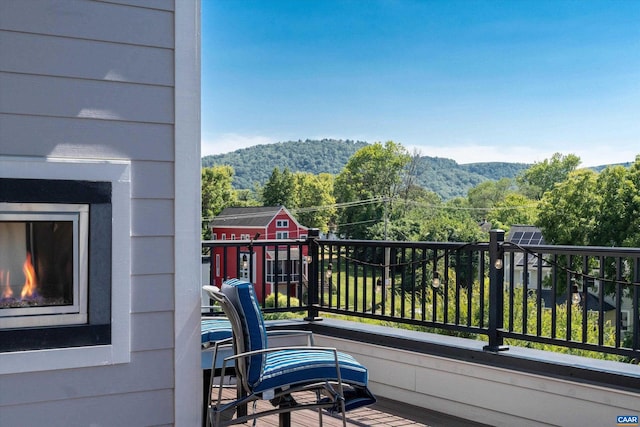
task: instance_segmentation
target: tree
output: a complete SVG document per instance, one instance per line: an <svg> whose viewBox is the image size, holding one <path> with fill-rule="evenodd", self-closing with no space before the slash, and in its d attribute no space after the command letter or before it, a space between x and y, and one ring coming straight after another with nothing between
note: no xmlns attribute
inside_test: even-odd
<svg viewBox="0 0 640 427"><path fill-rule="evenodd" d="M232 187L232 183L234 171L230 166L215 166L201 169L201 189L202 199L201 203L202 217L202 238L206 240L211 238L211 231L209 225L209 220L220 213L224 208L233 204L235 197L235 193Z"/></svg>
<svg viewBox="0 0 640 427"><path fill-rule="evenodd" d="M476 220L472 217L470 206L467 199L462 198L456 198L446 202L436 201L427 205L417 206L407 215L408 220L413 220L419 224L419 233L410 240L427 241L450 242L470 242L482 240L484 235Z"/></svg>
<svg viewBox="0 0 640 427"><path fill-rule="evenodd" d="M329 224L334 219L335 213L335 199L333 195L333 175L327 174L314 175L310 173L296 172L294 176L293 212L300 223L308 227L317 228L326 233L329 228Z"/></svg>
<svg viewBox="0 0 640 427"><path fill-rule="evenodd" d="M629 220L627 238L623 242L623 246L634 247L640 247L640 154L635 159L635 163L630 166L628 173L628 179L632 185L627 186L629 193L626 197L628 201L628 218Z"/></svg>
<svg viewBox="0 0 640 427"><path fill-rule="evenodd" d="M255 197L256 192L248 189L243 189L239 190L236 190L236 195L235 206L260 206L260 202Z"/></svg>
<svg viewBox="0 0 640 427"><path fill-rule="evenodd" d="M476 211L475 217L478 221L486 217L489 211L497 204L503 201L509 192L513 185L512 179L507 178L503 178L497 181L485 181L472 188L468 192L468 199L470 204Z"/></svg>
<svg viewBox="0 0 640 427"><path fill-rule="evenodd" d="M290 209L293 205L294 195L293 191L295 184L293 175L286 167L281 173L279 168L275 167L269 179L265 184L262 190L262 201L264 206L284 206Z"/></svg>
<svg viewBox="0 0 640 427"><path fill-rule="evenodd" d="M351 157L342 171L336 178L334 192L337 203L350 204L343 208L339 215L339 231L343 236L353 238L369 238L371 234L368 229L374 222L381 221L392 216L394 199L400 193L404 170L411 158L403 146L388 140L384 145L379 142L365 147L359 150Z"/></svg>
<svg viewBox="0 0 640 427"><path fill-rule="evenodd" d="M598 174L590 170L583 169L570 173L565 181L556 185L553 189L545 194L540 204L538 223L543 229L546 240L551 243L558 244L604 246L638 246L640 240L640 156L637 156L634 164L628 169L622 166L609 166Z"/></svg>
<svg viewBox="0 0 640 427"><path fill-rule="evenodd" d="M570 173L565 181L558 183L550 190L545 192L539 204L537 225L542 229L546 241L551 244L585 246L589 245L598 225L595 219L603 196L597 186L597 175L594 171L587 169L581 169Z"/></svg>
<svg viewBox="0 0 640 427"><path fill-rule="evenodd" d="M376 240L417 241L422 240L421 225L433 217L436 210L433 206L438 206L442 203L440 197L435 193L415 185L411 185L402 191L401 197L394 205L394 214L392 219L385 225L384 221L375 223L369 228L370 234L372 239Z"/></svg>
<svg viewBox="0 0 640 427"><path fill-rule="evenodd" d="M405 206L406 208L407 201L410 200L410 192L414 189L421 188L417 183L417 176L421 160L421 155L419 150L415 149L410 156L405 168L405 172L403 176L404 181L402 185L402 196L405 202Z"/></svg>
<svg viewBox="0 0 640 427"><path fill-rule="evenodd" d="M621 246L628 236L630 226L635 218L632 218L633 212L630 208L633 202L633 195L638 193L635 186L629 178L628 170L621 166L611 166L604 169L598 176L596 184L600 197L600 202L595 215L595 221L597 225L588 244L606 246Z"/></svg>
<svg viewBox="0 0 640 427"><path fill-rule="evenodd" d="M571 154L565 156L559 153L555 153L551 159L546 159L542 162L537 162L517 177L517 181L520 186L522 193L534 200L540 200L545 192L552 190L555 184L562 182L567 178L570 173L576 170L581 161L579 157Z"/></svg>
<svg viewBox="0 0 640 427"><path fill-rule="evenodd" d="M637 156L634 164L628 169L622 166L609 166L599 173L597 182L598 190L601 194L601 201L596 216L597 227L591 241L591 245L616 246L638 246L640 239L640 156Z"/></svg>
<svg viewBox="0 0 640 427"><path fill-rule="evenodd" d="M536 223L537 217L537 203L524 195L514 192L508 192L503 200L494 204L493 208L489 212L486 219L492 224L492 228L500 228L507 232L512 225L519 224L531 225Z"/></svg>

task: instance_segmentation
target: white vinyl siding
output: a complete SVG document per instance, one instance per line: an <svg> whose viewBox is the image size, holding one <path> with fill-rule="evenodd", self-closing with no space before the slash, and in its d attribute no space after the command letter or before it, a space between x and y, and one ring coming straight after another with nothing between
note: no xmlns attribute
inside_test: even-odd
<svg viewBox="0 0 640 427"><path fill-rule="evenodd" d="M131 160L131 354L129 363L62 370L53 370L0 376L0 411L3 425L172 425L180 420L177 387L186 381L176 378L174 316L176 288L174 279L176 238L175 197L175 79L175 6L174 0L112 0L108 2L77 0L1 0L0 8L0 155L45 158Z"/></svg>
<svg viewBox="0 0 640 427"><path fill-rule="evenodd" d="M104 120L114 120L157 123L171 123L173 114L173 91L170 87L160 86L138 85L118 82L71 79L68 78L18 74L1 72L0 77L0 85L3 89L3 95L0 99L0 110L4 113L53 117L57 116Z"/></svg>
<svg viewBox="0 0 640 427"><path fill-rule="evenodd" d="M80 0L3 0L0 15L0 29L12 31L89 40L100 42L112 42L125 45L137 45L173 49L174 44L173 17L172 7L162 10L156 6L157 1L120 1L121 4ZM76 58L67 51L64 59L71 62ZM166 72L166 70L150 70L151 73ZM170 5L165 1L165 7Z"/></svg>
<svg viewBox="0 0 640 427"><path fill-rule="evenodd" d="M0 48L5 52L11 45L15 50L31 52L31 55L20 55L3 58L3 70L9 72L68 78L72 77L85 80L140 83L173 87L173 53L171 49L136 45L125 45L109 42L42 35L29 33L17 33L9 31L1 31ZM69 51L76 52L76 57L68 61L56 61L56 58L63 57ZM166 70L162 73L150 73L149 68ZM86 57L91 57L93 61L85 61Z"/></svg>

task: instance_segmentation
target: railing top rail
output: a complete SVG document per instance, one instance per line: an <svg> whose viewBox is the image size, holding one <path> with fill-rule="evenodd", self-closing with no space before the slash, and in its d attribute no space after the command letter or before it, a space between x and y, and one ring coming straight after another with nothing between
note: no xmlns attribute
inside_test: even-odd
<svg viewBox="0 0 640 427"><path fill-rule="evenodd" d="M469 250L486 249L488 242L475 242L471 243L467 242L446 242L424 241L400 241L378 240L359 240L337 239L316 239L317 243L321 245L348 246L368 246L391 247L415 247L431 249L443 249L456 250L465 249Z"/></svg>
<svg viewBox="0 0 640 427"><path fill-rule="evenodd" d="M307 239L270 239L248 240L236 240L206 240L202 241L202 247L223 246L235 247L240 246L271 246L278 245L282 246L291 245L303 245L307 243Z"/></svg>
<svg viewBox="0 0 640 427"><path fill-rule="evenodd" d="M621 256L640 257L640 248L620 247L588 246L551 245L518 245L506 241L503 247L505 252L516 252L524 250L539 253L553 254L572 255L607 256Z"/></svg>
<svg viewBox="0 0 640 427"><path fill-rule="evenodd" d="M552 254L562 254L602 256L640 256L640 248L626 247L584 246L556 245L520 245L505 241L503 247L506 252L515 252L523 250ZM316 242L321 245L348 246L371 246L394 247L421 247L431 249L442 249L457 250L461 249L474 250L481 249L486 250L489 242L452 242L369 240L330 239L318 238ZM257 240L206 240L201 242L204 247L219 246L254 246L297 245L308 243L308 239L259 239Z"/></svg>

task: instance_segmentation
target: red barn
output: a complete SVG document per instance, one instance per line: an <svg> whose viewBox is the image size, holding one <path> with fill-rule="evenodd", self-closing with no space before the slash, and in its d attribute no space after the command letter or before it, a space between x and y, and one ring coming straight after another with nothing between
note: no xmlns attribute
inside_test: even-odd
<svg viewBox="0 0 640 427"><path fill-rule="evenodd" d="M253 246L253 257L249 246L241 246L238 251L228 248L225 254L225 247L215 247L212 254L211 267L213 271L213 284L219 287L225 279L233 277L250 280L254 283L259 300L274 292L276 285L279 293L297 296L297 285L306 281L306 247L302 248L303 254L298 247L291 247L288 251L286 246ZM283 206L275 207L232 207L224 209L218 216L212 219L212 240L245 240L306 239L308 234L308 228L300 225L290 212ZM290 288L286 287L289 279L291 283ZM221 265L224 259L225 265Z"/></svg>

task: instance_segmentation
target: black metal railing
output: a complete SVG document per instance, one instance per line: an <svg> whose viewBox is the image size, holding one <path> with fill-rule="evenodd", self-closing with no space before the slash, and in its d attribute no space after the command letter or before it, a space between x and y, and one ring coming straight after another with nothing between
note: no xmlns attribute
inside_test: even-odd
<svg viewBox="0 0 640 427"><path fill-rule="evenodd" d="M509 345L570 348L579 351L604 353L635 360L640 358L639 304L640 300L640 249L540 245L536 246L521 246L504 241L504 232L497 230L490 231L490 242L477 243L372 241L322 239L311 229L307 240L204 241L202 246L211 258L210 282L219 285L225 278L236 277L245 278L255 284L265 312L305 312L308 320L318 319L321 314L356 317L423 330L486 340L485 351L507 351Z"/></svg>

